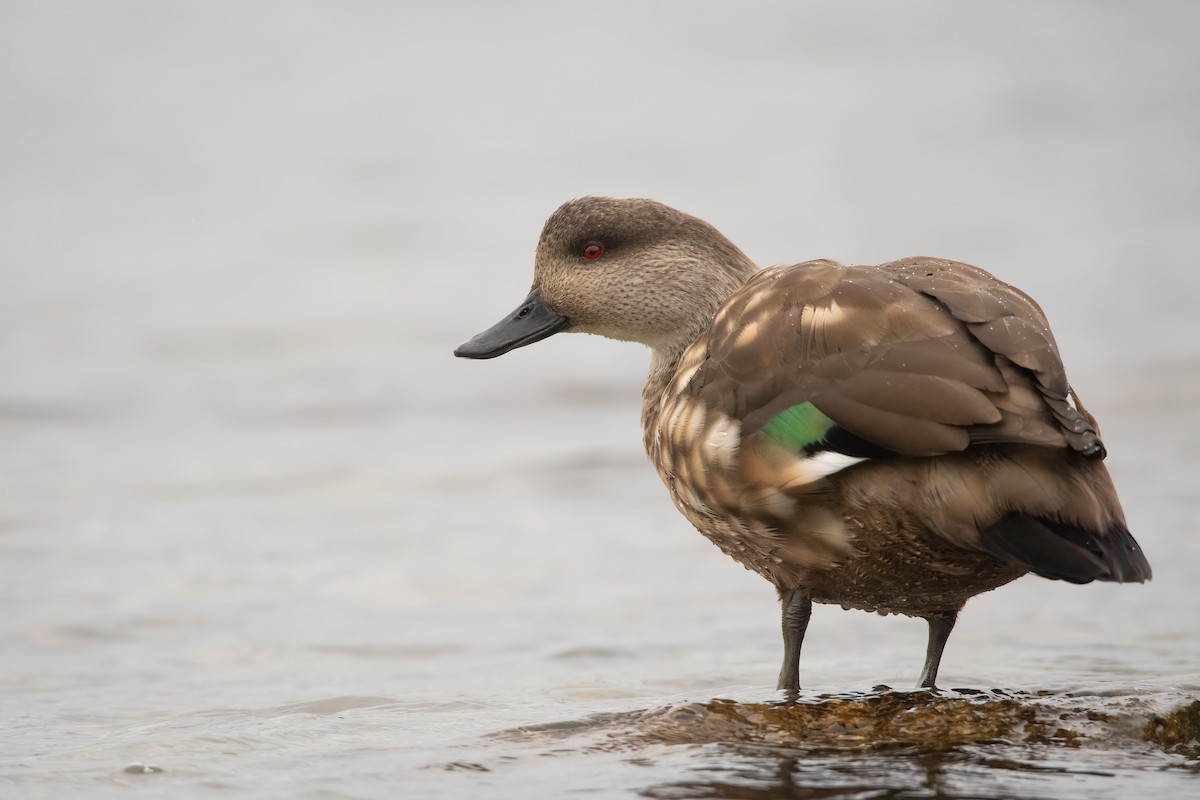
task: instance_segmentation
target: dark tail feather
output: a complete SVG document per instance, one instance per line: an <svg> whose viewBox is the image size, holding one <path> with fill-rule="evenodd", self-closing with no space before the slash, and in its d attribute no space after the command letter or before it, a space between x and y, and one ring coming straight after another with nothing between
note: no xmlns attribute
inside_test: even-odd
<svg viewBox="0 0 1200 800"><path fill-rule="evenodd" d="M1097 580L1117 582L1143 582L1151 578L1152 571L1139 546L1127 529L1119 524L1102 533L1092 532L1064 523L1014 512L980 532L980 547L986 552L1004 561L1020 565L1043 577L1082 584Z"/></svg>

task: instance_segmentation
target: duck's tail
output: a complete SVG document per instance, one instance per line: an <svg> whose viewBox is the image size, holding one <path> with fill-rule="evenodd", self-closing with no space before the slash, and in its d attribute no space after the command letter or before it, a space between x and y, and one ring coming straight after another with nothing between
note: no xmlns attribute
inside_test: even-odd
<svg viewBox="0 0 1200 800"><path fill-rule="evenodd" d="M1013 511L994 524L980 531L979 548L999 559L1022 566L1043 577L1080 584L1096 580L1116 582L1144 582L1152 578L1152 571L1138 543L1123 524L1116 523L1106 531L1092 531L1062 522Z"/></svg>

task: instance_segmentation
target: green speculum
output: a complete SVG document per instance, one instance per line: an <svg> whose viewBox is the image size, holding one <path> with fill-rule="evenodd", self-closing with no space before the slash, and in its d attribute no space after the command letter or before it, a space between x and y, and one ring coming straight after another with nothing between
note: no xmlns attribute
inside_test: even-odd
<svg viewBox="0 0 1200 800"><path fill-rule="evenodd" d="M830 429L836 424L809 401L790 407L769 420L760 431L760 435L793 452L799 452L805 448L822 442Z"/></svg>

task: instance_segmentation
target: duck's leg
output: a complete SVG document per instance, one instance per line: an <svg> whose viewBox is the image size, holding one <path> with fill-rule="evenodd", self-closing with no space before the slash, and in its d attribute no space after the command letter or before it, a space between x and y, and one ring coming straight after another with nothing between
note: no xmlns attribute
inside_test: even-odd
<svg viewBox="0 0 1200 800"><path fill-rule="evenodd" d="M917 688L936 688L935 683L941 659L947 640L955 625L958 611L925 617L929 627L926 659L919 683Z"/></svg>
<svg viewBox="0 0 1200 800"><path fill-rule="evenodd" d="M799 692L799 663L800 651L811 614L812 603L810 591L804 586L781 591L782 621L782 628L784 647L784 657L777 688L792 693Z"/></svg>

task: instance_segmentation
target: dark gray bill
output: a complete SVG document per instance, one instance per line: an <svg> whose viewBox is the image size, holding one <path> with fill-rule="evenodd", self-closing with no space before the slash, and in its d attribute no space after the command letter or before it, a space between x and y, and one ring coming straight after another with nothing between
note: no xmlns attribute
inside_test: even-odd
<svg viewBox="0 0 1200 800"><path fill-rule="evenodd" d="M455 349L454 356L475 359L484 359L496 357L515 349L549 337L567 325L568 319L556 312L543 301L539 288L535 287L516 310L494 326L475 336Z"/></svg>

